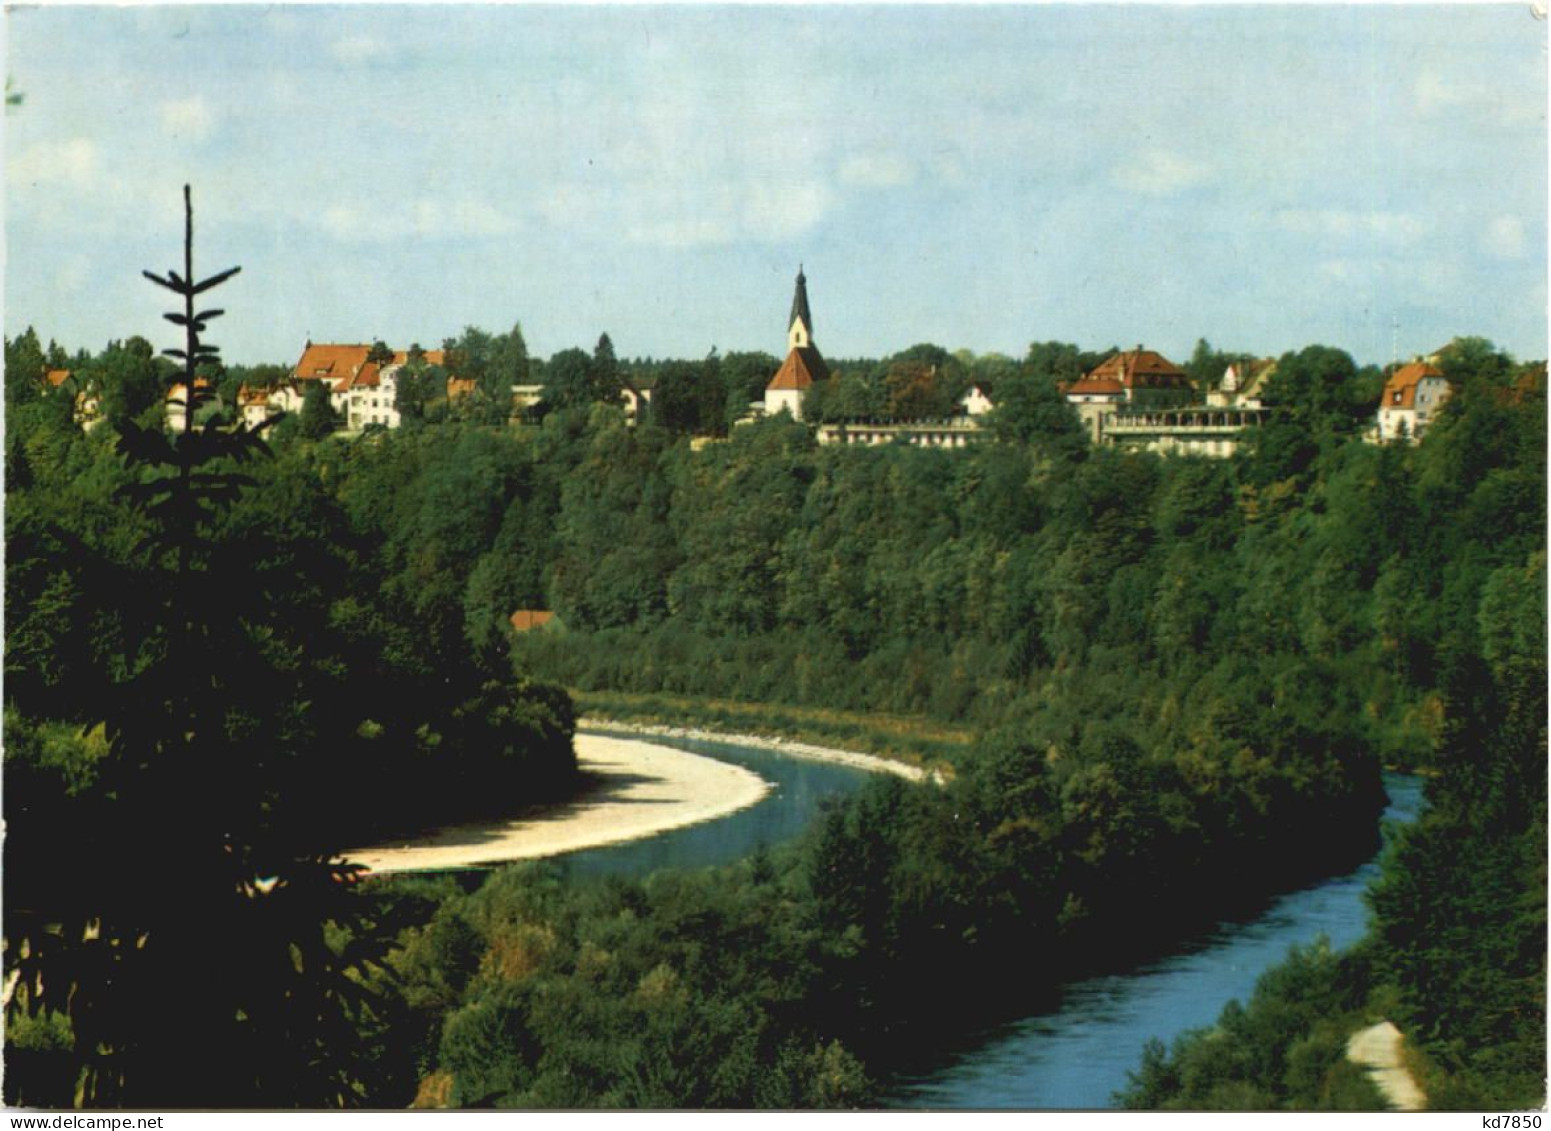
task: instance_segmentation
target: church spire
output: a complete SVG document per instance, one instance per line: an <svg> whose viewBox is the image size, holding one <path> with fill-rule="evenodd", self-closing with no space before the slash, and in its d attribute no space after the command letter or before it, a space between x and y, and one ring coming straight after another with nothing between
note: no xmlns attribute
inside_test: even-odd
<svg viewBox="0 0 1551 1131"><path fill-rule="evenodd" d="M809 306L806 288L806 279L800 264L789 322L789 348L805 347L812 344L813 321Z"/></svg>

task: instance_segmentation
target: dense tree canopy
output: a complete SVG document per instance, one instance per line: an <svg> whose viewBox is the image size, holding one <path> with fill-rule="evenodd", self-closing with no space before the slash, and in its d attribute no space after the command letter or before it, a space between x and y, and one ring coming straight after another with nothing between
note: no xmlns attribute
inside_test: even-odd
<svg viewBox="0 0 1551 1131"><path fill-rule="evenodd" d="M1383 764L1433 770L1432 813L1396 851L1374 896L1378 933L1356 958L1304 952L1224 1025L1256 1053L1234 1062L1192 1045L1147 1054L1133 1101L1151 1106L1362 1106L1372 1095L1336 1069L1343 1025L1375 1000L1394 1001L1461 1103L1528 1102L1543 1047L1545 416L1544 371L1465 338L1441 359L1453 394L1421 445L1380 447L1361 442L1382 374L1320 345L1282 356L1266 398L1278 407L1229 460L1171 458L1090 447L1060 389L1103 356L1043 341L1018 360L915 347L883 360L840 361L809 403L824 420L947 412L972 381L993 391L995 441L968 451L819 447L807 426L779 418L733 428L779 364L765 353L620 362L609 343L556 353L541 369L552 410L537 427L508 428L494 389L518 383L521 331L498 337L471 328L449 343L445 371L413 358L399 385L400 410L416 425L376 437L302 436L281 444L208 526L211 685L224 705L207 722L238 753L273 747L243 802L309 845L346 826L361 837L474 805L497 785L535 795L566 780L570 703L545 684L909 715L958 723L978 734L940 787L884 782L830 811L802 841L710 877L663 876L644 884L562 885L544 868L503 872L475 893L407 886L373 904L419 918L361 983L394 1004L356 1027L383 1067L346 1099L486 1104L803 1106L868 1102L871 1079L936 1024L971 1023L1010 969L1037 983L1129 957L1139 916L1166 935L1371 851ZM81 704L125 694L159 656L121 594L151 584L154 523L115 494L129 480L110 429L84 435L39 384L48 355L30 331L6 347L35 380L7 387L6 800L13 837L40 838L59 814L106 804L113 742ZM71 1056L73 1024L42 1008L12 1031L29 1097ZM469 409L437 422L448 374L485 388ZM630 427L617 401L623 385L653 387L652 411ZM510 638L511 612L551 609L553 629ZM107 375L146 361L133 341L91 363ZM1195 377L1208 382L1226 357L1202 342ZM383 938L374 922L339 925L334 941ZM46 886L7 859L8 892Z"/></svg>

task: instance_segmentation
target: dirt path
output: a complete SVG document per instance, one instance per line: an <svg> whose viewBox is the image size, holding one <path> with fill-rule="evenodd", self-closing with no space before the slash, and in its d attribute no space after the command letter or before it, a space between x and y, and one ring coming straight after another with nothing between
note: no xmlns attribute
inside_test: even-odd
<svg viewBox="0 0 1551 1131"><path fill-rule="evenodd" d="M408 843L395 843L350 851L344 855L375 873L449 869L543 857L651 836L660 832L721 817L754 804L772 787L751 770L648 742L580 734L574 738L579 768L597 783L572 802L509 820L454 826Z"/></svg>
<svg viewBox="0 0 1551 1131"><path fill-rule="evenodd" d="M1426 1095L1404 1064L1401 1053L1403 1035L1394 1024L1386 1020L1352 1035L1347 1044L1347 1058L1365 1069L1391 1107L1398 1111L1421 1111L1426 1109Z"/></svg>

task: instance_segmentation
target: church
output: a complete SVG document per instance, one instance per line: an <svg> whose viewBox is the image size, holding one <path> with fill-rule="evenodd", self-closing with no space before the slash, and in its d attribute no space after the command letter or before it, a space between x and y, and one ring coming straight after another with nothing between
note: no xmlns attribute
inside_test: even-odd
<svg viewBox="0 0 1551 1131"><path fill-rule="evenodd" d="M813 340L813 322L807 294L805 276L800 265L788 326L788 353L781 367L767 386L764 397L764 409L767 416L786 410L794 420L802 421L802 397L815 382L827 380L830 376L828 367Z"/></svg>

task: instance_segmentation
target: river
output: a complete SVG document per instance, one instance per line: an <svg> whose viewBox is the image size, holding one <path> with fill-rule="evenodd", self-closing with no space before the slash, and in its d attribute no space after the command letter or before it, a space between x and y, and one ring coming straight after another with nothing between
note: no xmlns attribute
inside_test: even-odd
<svg viewBox="0 0 1551 1131"><path fill-rule="evenodd" d="M1082 980L1064 987L1058 1007L965 1037L926 1070L894 1081L885 1099L889 1107L944 1109L1092 1109L1114 1107L1114 1093L1125 1087L1149 1038L1169 1041L1185 1030L1212 1025L1229 999L1247 1000L1261 972L1280 961L1292 945L1310 943L1323 934L1337 949L1356 942L1367 930L1363 892L1379 870L1376 857L1356 870L1278 897L1252 918L1224 922L1171 948L1171 954L1120 973ZM665 868L694 868L727 863L797 835L817 815L824 799L853 791L870 775L865 771L728 743L652 738L661 743L747 766L776 786L764 802L720 820L665 833L647 840L569 854L555 861L568 876L617 875L637 877ZM1386 774L1387 822L1414 821L1422 806L1420 778Z"/></svg>
<svg viewBox="0 0 1551 1131"><path fill-rule="evenodd" d="M1357 942L1366 931L1367 919L1362 893L1379 872L1377 857L1354 871L1279 897L1252 920L1221 922L1213 929L1176 946L1172 954L1121 973L1086 979L1065 987L1059 1007L973 1036L932 1070L896 1082L887 1101L894 1107L945 1109L1090 1109L1115 1107L1114 1095L1128 1084L1128 1072L1137 1068L1145 1041L1156 1037L1167 1043L1186 1030L1210 1026L1230 999L1247 1000L1262 972L1279 962L1293 945L1311 943L1323 934L1337 950ZM1420 778L1386 774L1385 784L1390 800L1384 820L1404 824L1416 819L1422 803Z"/></svg>
<svg viewBox="0 0 1551 1131"><path fill-rule="evenodd" d="M592 732L622 738L634 738L712 757L751 769L775 788L758 804L717 820L664 832L648 839L567 854L552 861L569 877L608 875L639 878L662 869L694 869L735 862L763 847L770 847L796 837L818 814L825 799L853 792L872 776L869 771L849 766L797 758L779 752L723 742L638 735L601 728L587 728Z"/></svg>

